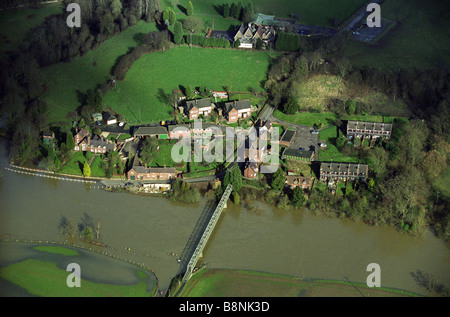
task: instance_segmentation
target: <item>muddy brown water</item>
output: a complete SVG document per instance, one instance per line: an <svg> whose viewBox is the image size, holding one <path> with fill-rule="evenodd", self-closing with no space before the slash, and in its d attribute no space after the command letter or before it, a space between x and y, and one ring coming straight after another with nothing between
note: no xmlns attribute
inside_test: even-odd
<svg viewBox="0 0 450 317"><path fill-rule="evenodd" d="M286 212L258 202L252 203L260 208L261 212L256 214L229 202L214 231L200 261L212 268L243 269L285 274L303 278L317 278L343 280L365 283L370 272L366 272L368 263L378 263L381 268L381 285L406 290L425 295L430 295L420 284L417 277L420 272L429 274L438 282L450 288L450 254L448 245L428 231L417 239L392 228L372 227L349 220L332 218L322 215L318 216L309 211L297 210ZM78 183L15 173L8 170L6 140L0 139L0 165L2 172L0 179L0 234L9 234L11 238L62 241L60 223L65 219L71 219L79 226L99 219L101 223L101 239L108 247L108 251L146 265L156 274L161 288L165 290L180 268L177 258L182 254L205 209L211 203L205 199L197 204L187 205L173 202L164 198L138 196L124 193L112 193ZM104 269L104 261L99 261L99 265Z"/></svg>

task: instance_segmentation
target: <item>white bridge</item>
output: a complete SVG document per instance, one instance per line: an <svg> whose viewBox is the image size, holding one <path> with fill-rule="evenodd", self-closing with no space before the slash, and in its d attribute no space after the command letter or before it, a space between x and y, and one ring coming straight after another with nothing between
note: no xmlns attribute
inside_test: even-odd
<svg viewBox="0 0 450 317"><path fill-rule="evenodd" d="M230 183L225 190L204 232L203 233L201 238L187 266L187 268L182 280L184 283L188 281L192 275L192 273L205 246L224 208L226 208L226 203L232 191L232 186Z"/></svg>

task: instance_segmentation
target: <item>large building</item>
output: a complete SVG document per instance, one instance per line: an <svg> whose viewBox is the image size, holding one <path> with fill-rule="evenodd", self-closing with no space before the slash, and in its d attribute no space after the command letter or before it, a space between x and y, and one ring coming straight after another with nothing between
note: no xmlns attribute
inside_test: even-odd
<svg viewBox="0 0 450 317"><path fill-rule="evenodd" d="M334 162L322 162L320 165L320 180L323 181L333 180L336 181L359 180L365 181L367 179L369 170L367 164L352 163Z"/></svg>
<svg viewBox="0 0 450 317"><path fill-rule="evenodd" d="M354 121L348 121L347 126L347 137L352 138L356 137L357 138L380 138L378 137L389 139L392 133L392 123L378 123L374 122Z"/></svg>
<svg viewBox="0 0 450 317"><path fill-rule="evenodd" d="M252 48L256 46L258 39L262 41L266 45L270 45L274 42L276 34L275 30L272 26L253 23L246 24L242 24L237 32L234 37L235 42L239 40L240 48Z"/></svg>
<svg viewBox="0 0 450 317"><path fill-rule="evenodd" d="M314 152L312 151L303 150L297 149L287 148L283 151L282 158L283 159L295 161L299 161L310 162L314 160Z"/></svg>
<svg viewBox="0 0 450 317"><path fill-rule="evenodd" d="M159 167L146 167L141 164L139 160L135 157L133 160L132 167L128 170L127 175L128 180L139 180L143 181L148 180L171 180L176 178L176 172L175 168Z"/></svg>

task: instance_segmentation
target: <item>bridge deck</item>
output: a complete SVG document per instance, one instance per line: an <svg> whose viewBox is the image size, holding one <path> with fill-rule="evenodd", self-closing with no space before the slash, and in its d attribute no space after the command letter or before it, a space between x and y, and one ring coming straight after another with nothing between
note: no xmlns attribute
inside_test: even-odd
<svg viewBox="0 0 450 317"><path fill-rule="evenodd" d="M187 266L187 268L183 278L183 282L186 282L191 276L197 262L216 224L230 195L232 191L232 186L230 183L225 190L204 232Z"/></svg>

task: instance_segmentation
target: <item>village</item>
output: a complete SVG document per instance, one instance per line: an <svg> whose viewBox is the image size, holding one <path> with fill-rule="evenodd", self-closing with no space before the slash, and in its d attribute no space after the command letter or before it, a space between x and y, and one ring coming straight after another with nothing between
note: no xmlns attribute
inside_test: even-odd
<svg viewBox="0 0 450 317"><path fill-rule="evenodd" d="M188 162L174 163L170 156L172 147L180 139L189 137L193 145L199 143L202 149L207 149L214 138L224 137L226 128L232 128L245 134L244 159L237 162L241 171L243 179L256 183L270 185L270 175L260 174L261 166L268 163L265 158L271 154L272 145L276 143L280 161L280 168L283 172L284 186L287 191L300 187L306 195L316 183L323 183L330 192L336 193L337 183L360 182L367 182L369 175L369 169L367 164L334 161L319 161L319 151L326 151L327 144L319 139L320 131L313 127L298 125L287 125L273 116L271 107L267 105L260 108L250 104L249 99L228 101L227 91L211 91L211 98L197 98L189 100L181 96L178 101L178 110L183 122L178 124L174 121L155 124L128 127L126 123L118 120L119 116L108 111L92 114L92 121L82 128L75 126L72 130L75 144L73 149L74 153L89 153L91 166L97 157L104 160L109 153L117 153L123 165L123 174L113 173L111 180L118 179L126 180L126 185L138 188L138 192L161 193L172 190L172 183L177 180L183 180L189 182L212 182L216 187L225 170L230 168L234 162ZM392 124L371 122L350 121L346 123L346 141L389 139L392 134ZM54 132L48 131L42 135L44 144L51 144L55 138ZM87 175L83 165L77 160L71 164L79 165L84 177L93 176ZM257 140L249 140L249 132L252 128L256 130ZM274 129L278 129L279 138L275 140L270 137ZM145 148L150 139L153 145L149 150ZM225 101L214 103L218 96ZM152 152L145 157L143 153L147 150ZM318 166L318 173L314 173L314 166ZM261 138L266 141L261 148Z"/></svg>

